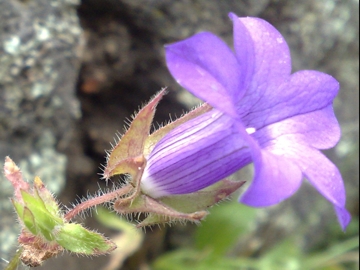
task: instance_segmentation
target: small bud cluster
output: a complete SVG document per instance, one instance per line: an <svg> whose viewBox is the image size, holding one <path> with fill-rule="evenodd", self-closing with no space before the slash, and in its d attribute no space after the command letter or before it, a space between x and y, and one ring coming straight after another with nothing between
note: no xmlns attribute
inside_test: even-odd
<svg viewBox="0 0 360 270"><path fill-rule="evenodd" d="M41 265L43 261L56 255L60 252L65 250L82 255L98 255L105 254L115 249L115 244L98 233L85 229L82 225L75 223L70 223L63 215L55 198L47 189L39 177L35 177L32 188L28 183L23 180L21 172L14 162L8 156L5 161L4 169L4 173L7 179L12 183L15 190L12 201L22 228L18 240L21 251L20 258L23 263L29 266L33 267Z"/></svg>

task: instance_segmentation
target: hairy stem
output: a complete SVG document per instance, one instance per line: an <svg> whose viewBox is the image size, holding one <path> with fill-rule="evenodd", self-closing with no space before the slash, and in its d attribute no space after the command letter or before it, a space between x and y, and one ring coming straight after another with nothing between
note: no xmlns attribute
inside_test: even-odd
<svg viewBox="0 0 360 270"><path fill-rule="evenodd" d="M109 202L119 197L129 193L133 188L131 185L126 185L126 186L111 192L103 194L103 195L84 201L76 206L65 214L64 218L68 221L72 219L77 215L82 212L92 207L105 203Z"/></svg>

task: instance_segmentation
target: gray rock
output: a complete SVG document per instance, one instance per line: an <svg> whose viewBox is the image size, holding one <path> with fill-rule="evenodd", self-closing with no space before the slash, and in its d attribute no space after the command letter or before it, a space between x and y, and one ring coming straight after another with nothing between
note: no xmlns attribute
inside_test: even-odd
<svg viewBox="0 0 360 270"><path fill-rule="evenodd" d="M56 193L60 192L65 184L66 156L62 153L68 146L75 120L80 116L79 104L75 96L75 84L79 67L79 52L81 36L81 31L75 9L78 1L64 0L14 1L2 0L0 6L0 158L3 163L5 156L10 156L22 170L26 179L32 182L35 175L40 176L50 189ZM19 229L16 225L16 219L9 199L14 191L11 186L1 173L0 208L1 212L0 229L1 257L8 258L9 250L14 250Z"/></svg>

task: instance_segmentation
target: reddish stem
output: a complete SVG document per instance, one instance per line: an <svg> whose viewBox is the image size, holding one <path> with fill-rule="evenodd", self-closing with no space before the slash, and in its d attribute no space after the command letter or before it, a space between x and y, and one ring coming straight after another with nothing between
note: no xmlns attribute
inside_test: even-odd
<svg viewBox="0 0 360 270"><path fill-rule="evenodd" d="M84 211L92 207L105 203L109 202L117 198L130 192L133 188L131 185L127 185L122 188L116 190L112 192L106 193L102 195L85 201L77 205L72 209L64 215L65 220L69 221L75 217L77 215L83 211Z"/></svg>

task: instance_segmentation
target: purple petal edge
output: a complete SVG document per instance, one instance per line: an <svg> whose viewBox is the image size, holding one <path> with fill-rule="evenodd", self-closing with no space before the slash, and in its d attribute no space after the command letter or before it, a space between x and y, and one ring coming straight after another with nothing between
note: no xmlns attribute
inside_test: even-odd
<svg viewBox="0 0 360 270"><path fill-rule="evenodd" d="M336 213L338 220L343 231L345 231L351 220L351 214L343 207L339 207L334 205L334 209Z"/></svg>
<svg viewBox="0 0 360 270"><path fill-rule="evenodd" d="M172 75L180 85L199 98L205 101L214 107L233 117L237 115L234 102L235 96L239 94L241 81L241 75L239 72L239 65L235 56L228 46L220 39L212 33L204 32L195 35L185 40L166 46L166 60L168 68Z"/></svg>

